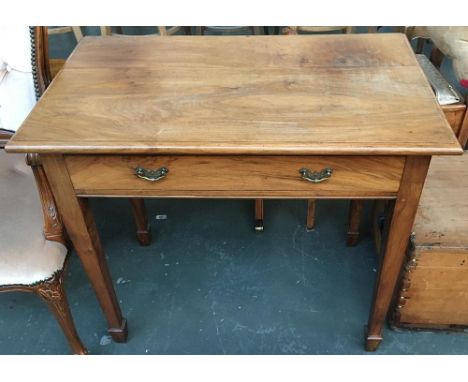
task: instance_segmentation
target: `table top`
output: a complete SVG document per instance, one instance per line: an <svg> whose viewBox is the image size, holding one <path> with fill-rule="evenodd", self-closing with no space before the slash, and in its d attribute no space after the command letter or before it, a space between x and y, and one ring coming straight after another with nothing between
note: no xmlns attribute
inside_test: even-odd
<svg viewBox="0 0 468 382"><path fill-rule="evenodd" d="M260 36L138 36L84 37L7 147L7 151L50 153L108 153L235 154L353 155L414 155L461 154L462 150L434 97L433 93L418 64L404 34L351 34L345 35Z"/></svg>

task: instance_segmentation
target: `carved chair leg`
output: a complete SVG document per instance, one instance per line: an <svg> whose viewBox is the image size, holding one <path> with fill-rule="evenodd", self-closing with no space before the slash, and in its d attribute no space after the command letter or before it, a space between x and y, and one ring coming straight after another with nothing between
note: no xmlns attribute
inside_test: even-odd
<svg viewBox="0 0 468 382"><path fill-rule="evenodd" d="M35 288L35 292L45 301L59 323L65 335L74 354L87 354L87 350L82 343L77 333L69 307L63 283L63 272L61 272L51 279L41 283Z"/></svg>
<svg viewBox="0 0 468 382"><path fill-rule="evenodd" d="M151 244L151 239L150 226L148 222L146 210L144 202L144 199L140 198L130 198L132 209L137 229L136 234L138 242L143 246L147 246Z"/></svg>
<svg viewBox="0 0 468 382"><path fill-rule="evenodd" d="M307 231L311 231L314 229L315 225L315 213L316 201L313 199L309 199L307 202L307 216L306 227Z"/></svg>
<svg viewBox="0 0 468 382"><path fill-rule="evenodd" d="M254 227L256 231L262 231L264 228L264 216L263 199L255 199L255 214Z"/></svg>
<svg viewBox="0 0 468 382"><path fill-rule="evenodd" d="M359 237L360 233L361 213L362 215L363 201L361 200L351 200L350 205L348 225L347 236L347 246L354 246L357 244Z"/></svg>

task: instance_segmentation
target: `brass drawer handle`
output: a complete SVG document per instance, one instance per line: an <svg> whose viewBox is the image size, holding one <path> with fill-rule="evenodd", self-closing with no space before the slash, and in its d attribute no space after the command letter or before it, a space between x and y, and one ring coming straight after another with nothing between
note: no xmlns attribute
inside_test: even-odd
<svg viewBox="0 0 468 382"><path fill-rule="evenodd" d="M331 176L333 172L334 171L330 168L325 168L320 171L312 171L306 168L302 168L298 171L303 179L313 183L319 183L328 180Z"/></svg>
<svg viewBox="0 0 468 382"><path fill-rule="evenodd" d="M157 181L163 178L167 175L169 171L166 167L162 167L156 170L146 169L139 166L135 168L135 175L139 178L147 180L153 182Z"/></svg>

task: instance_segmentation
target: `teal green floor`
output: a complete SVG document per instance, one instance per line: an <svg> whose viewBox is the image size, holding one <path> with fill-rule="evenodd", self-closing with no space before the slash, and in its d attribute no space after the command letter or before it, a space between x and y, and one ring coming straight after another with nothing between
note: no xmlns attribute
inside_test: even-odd
<svg viewBox="0 0 468 382"><path fill-rule="evenodd" d="M366 354L363 350L363 327L367 319L377 267L374 245L369 230L370 204L366 205L363 236L358 246L351 248L346 247L344 237L348 203L344 201L318 201L317 228L309 233L304 226L306 201L265 201L265 231L258 233L253 230L253 202L248 200L147 200L153 231L153 244L148 247L140 247L134 238L134 228L127 200L103 199L92 203L121 307L129 323L129 338L126 344L113 343L107 335L105 320L78 260L73 253L66 278L66 289L79 333L91 354ZM22 293L0 294L0 354L67 354L69 349L58 325L43 303L35 296ZM462 333L398 332L387 328L384 332L384 340L377 354L468 354L468 336Z"/></svg>

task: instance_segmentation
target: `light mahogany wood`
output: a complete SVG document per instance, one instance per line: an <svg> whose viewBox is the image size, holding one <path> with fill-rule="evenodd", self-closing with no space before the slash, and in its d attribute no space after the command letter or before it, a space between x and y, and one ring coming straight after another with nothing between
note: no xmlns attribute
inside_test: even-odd
<svg viewBox="0 0 468 382"><path fill-rule="evenodd" d="M361 218L363 206L363 200L351 200L350 205L348 222L347 237L347 246L355 246L358 241L360 233L360 228Z"/></svg>
<svg viewBox="0 0 468 382"><path fill-rule="evenodd" d="M40 297L48 306L50 310L56 318L62 330L70 345L73 354L80 355L89 354L86 348L83 344L77 332L69 306L64 283L64 277L66 272L69 256L65 260L64 268L58 271L49 279L30 285L9 285L0 287L0 293L7 292L20 292L33 293Z"/></svg>
<svg viewBox="0 0 468 382"><path fill-rule="evenodd" d="M32 287L32 289L48 306L51 312L53 313L62 329L72 349L73 354L80 355L88 354L88 351L81 341L75 327L70 309L63 279L64 278L65 268L55 274L51 279L40 283ZM15 289L18 290L22 290L21 285Z"/></svg>
<svg viewBox="0 0 468 382"><path fill-rule="evenodd" d="M57 208L55 200L43 167L39 157L37 154L27 154L26 159L27 164L31 167L36 183L41 203L44 220L44 228L43 232L46 240L57 241L69 247L69 241L63 225L62 220Z"/></svg>
<svg viewBox="0 0 468 382"><path fill-rule="evenodd" d="M255 202L254 211L254 227L256 231L263 231L264 227L264 207L263 200L261 199L255 199L254 204Z"/></svg>
<svg viewBox="0 0 468 382"><path fill-rule="evenodd" d="M45 60L48 60L48 65L50 72L50 79L54 78L63 67L67 59L57 58L49 58L47 54ZM100 26L100 31L101 35L106 36L110 36L112 33L110 26ZM72 31L79 31L81 37L75 36L79 42L83 38L80 27L64 27L67 28L76 28ZM48 29L49 35L57 33L55 28L51 29ZM55 31L51 33L50 31ZM44 88L42 91L46 90Z"/></svg>
<svg viewBox="0 0 468 382"><path fill-rule="evenodd" d="M460 143L462 147L467 148L468 138L468 112L465 112L464 118L461 126L458 138Z"/></svg>
<svg viewBox="0 0 468 382"><path fill-rule="evenodd" d="M138 242L143 246L147 246L151 244L151 239L150 226L147 215L145 206L144 199L138 198L131 198L130 200L134 217L137 229L136 234Z"/></svg>
<svg viewBox="0 0 468 382"><path fill-rule="evenodd" d="M67 63L9 145L9 151L21 151L81 153L256 154L314 155L319 154L358 155L453 154L461 151L404 36L398 34L372 35L313 36L239 36L235 37L213 36L202 38L190 36L158 37L104 37L84 38ZM379 125L379 134L374 133Z"/></svg>
<svg viewBox="0 0 468 382"><path fill-rule="evenodd" d="M35 27L37 36L41 37L36 39L36 55L38 63L38 86L42 94L50 83L62 69L66 61L65 59L50 59L48 56L48 39L46 27ZM145 246L151 244L150 225L148 222L144 200L134 198L130 200L132 207L132 211L135 221L137 229L136 236L140 245ZM107 26L100 26L101 35L111 35L111 27ZM45 233L47 238L54 237L50 232L49 226L45 223ZM44 171L40 166L36 168L32 167L36 174ZM56 218L59 219L58 213Z"/></svg>
<svg viewBox="0 0 468 382"><path fill-rule="evenodd" d="M49 59L49 62L50 70L52 78L55 78L60 71L63 67L66 61L65 59Z"/></svg>
<svg viewBox="0 0 468 382"><path fill-rule="evenodd" d="M457 103L458 104L446 105L441 106L443 113L454 133L457 137L461 147L465 147L467 145L468 137L468 119L466 111L467 107L465 104ZM360 200L352 200L351 202L348 223L347 244L351 246L356 245L359 239L360 232L359 231L362 207Z"/></svg>
<svg viewBox="0 0 468 382"><path fill-rule="evenodd" d="M377 254L379 255L381 254L381 250L383 246L382 241L383 243L383 230L384 222L390 219L389 215L387 210L393 206L389 206L386 200L376 200L373 207L372 216L372 232L374 239Z"/></svg>
<svg viewBox="0 0 468 382"><path fill-rule="evenodd" d="M162 39L158 36L124 36L100 37L86 36L69 59L68 68L108 68L153 67L155 62L167 68L188 67L194 66L200 68L263 68L267 69L276 68L286 71L294 68L303 70L311 67L337 68L393 66L416 66L417 62L404 36L397 34L386 33L377 35L369 34L281 36L206 36L202 39L198 36L173 36L169 39ZM383 44L387 49L381 49Z"/></svg>
<svg viewBox="0 0 468 382"><path fill-rule="evenodd" d="M120 342L126 341L127 335L126 321L122 316L117 298L113 288L112 281L93 217L86 199L77 199L66 166L62 157L55 155L42 155L41 159L58 207L62 215L62 219L76 251L91 282L108 321L109 331L115 341Z"/></svg>
<svg viewBox="0 0 468 382"><path fill-rule="evenodd" d="M66 227L96 291L113 333L119 340L126 336L126 326L120 312L90 210L82 200L85 196L266 198L397 198L383 248L384 253L377 279L366 339L366 349L375 350L382 339L381 332L402 262L431 155L463 153L442 113L405 37L397 34L368 35L208 37L114 37L84 38L23 125L7 146L7 150L44 153L44 166ZM166 178L154 183L136 178L132 169L138 165L155 170L163 165L170 169ZM300 179L298 171L302 166L317 171L330 166L334 171L332 177L323 183L314 184Z"/></svg>
<svg viewBox="0 0 468 382"><path fill-rule="evenodd" d="M155 196L200 197L217 195L227 197L244 197L251 195L266 197L292 197L296 198L315 197L337 198L348 197L396 197L404 164L404 158L400 157L332 156L316 156L312 157L294 156L124 156L107 156L104 161L100 155L81 156L69 155L65 159L77 195L107 195L111 194L132 195L140 195ZM333 174L328 180L315 184L302 179L299 170L304 167L316 171L329 167L333 169ZM138 178L134 175L134 169L139 166L149 169L167 168L169 172L164 179L154 182Z"/></svg>
<svg viewBox="0 0 468 382"><path fill-rule="evenodd" d="M466 237L468 224L468 200L465 196L468 185L468 155L465 151L463 156L437 157L432 160L414 224L413 229L416 240L414 244L424 248L450 248L454 249L467 247L467 241ZM378 202L374 216L374 225L384 215L383 211L385 207L382 202ZM373 232L379 250L381 239L381 229L376 225Z"/></svg>
<svg viewBox="0 0 468 382"><path fill-rule="evenodd" d="M307 202L307 212L306 225L306 229L310 231L314 229L315 227L315 219L316 201L313 199L309 199Z"/></svg>
<svg viewBox="0 0 468 382"><path fill-rule="evenodd" d="M419 200L423 187L431 157L418 156L416 157L408 157L405 166L397 199L394 203L391 219L387 226L386 240L382 247L383 252L377 276L377 280L366 336L366 350L375 351L381 342L383 327L404 258L417 209Z"/></svg>
<svg viewBox="0 0 468 382"><path fill-rule="evenodd" d="M466 105L461 103L457 103L459 104L447 105L441 106L441 107L448 122L457 137L460 135L460 131L462 126L464 117L466 112Z"/></svg>

